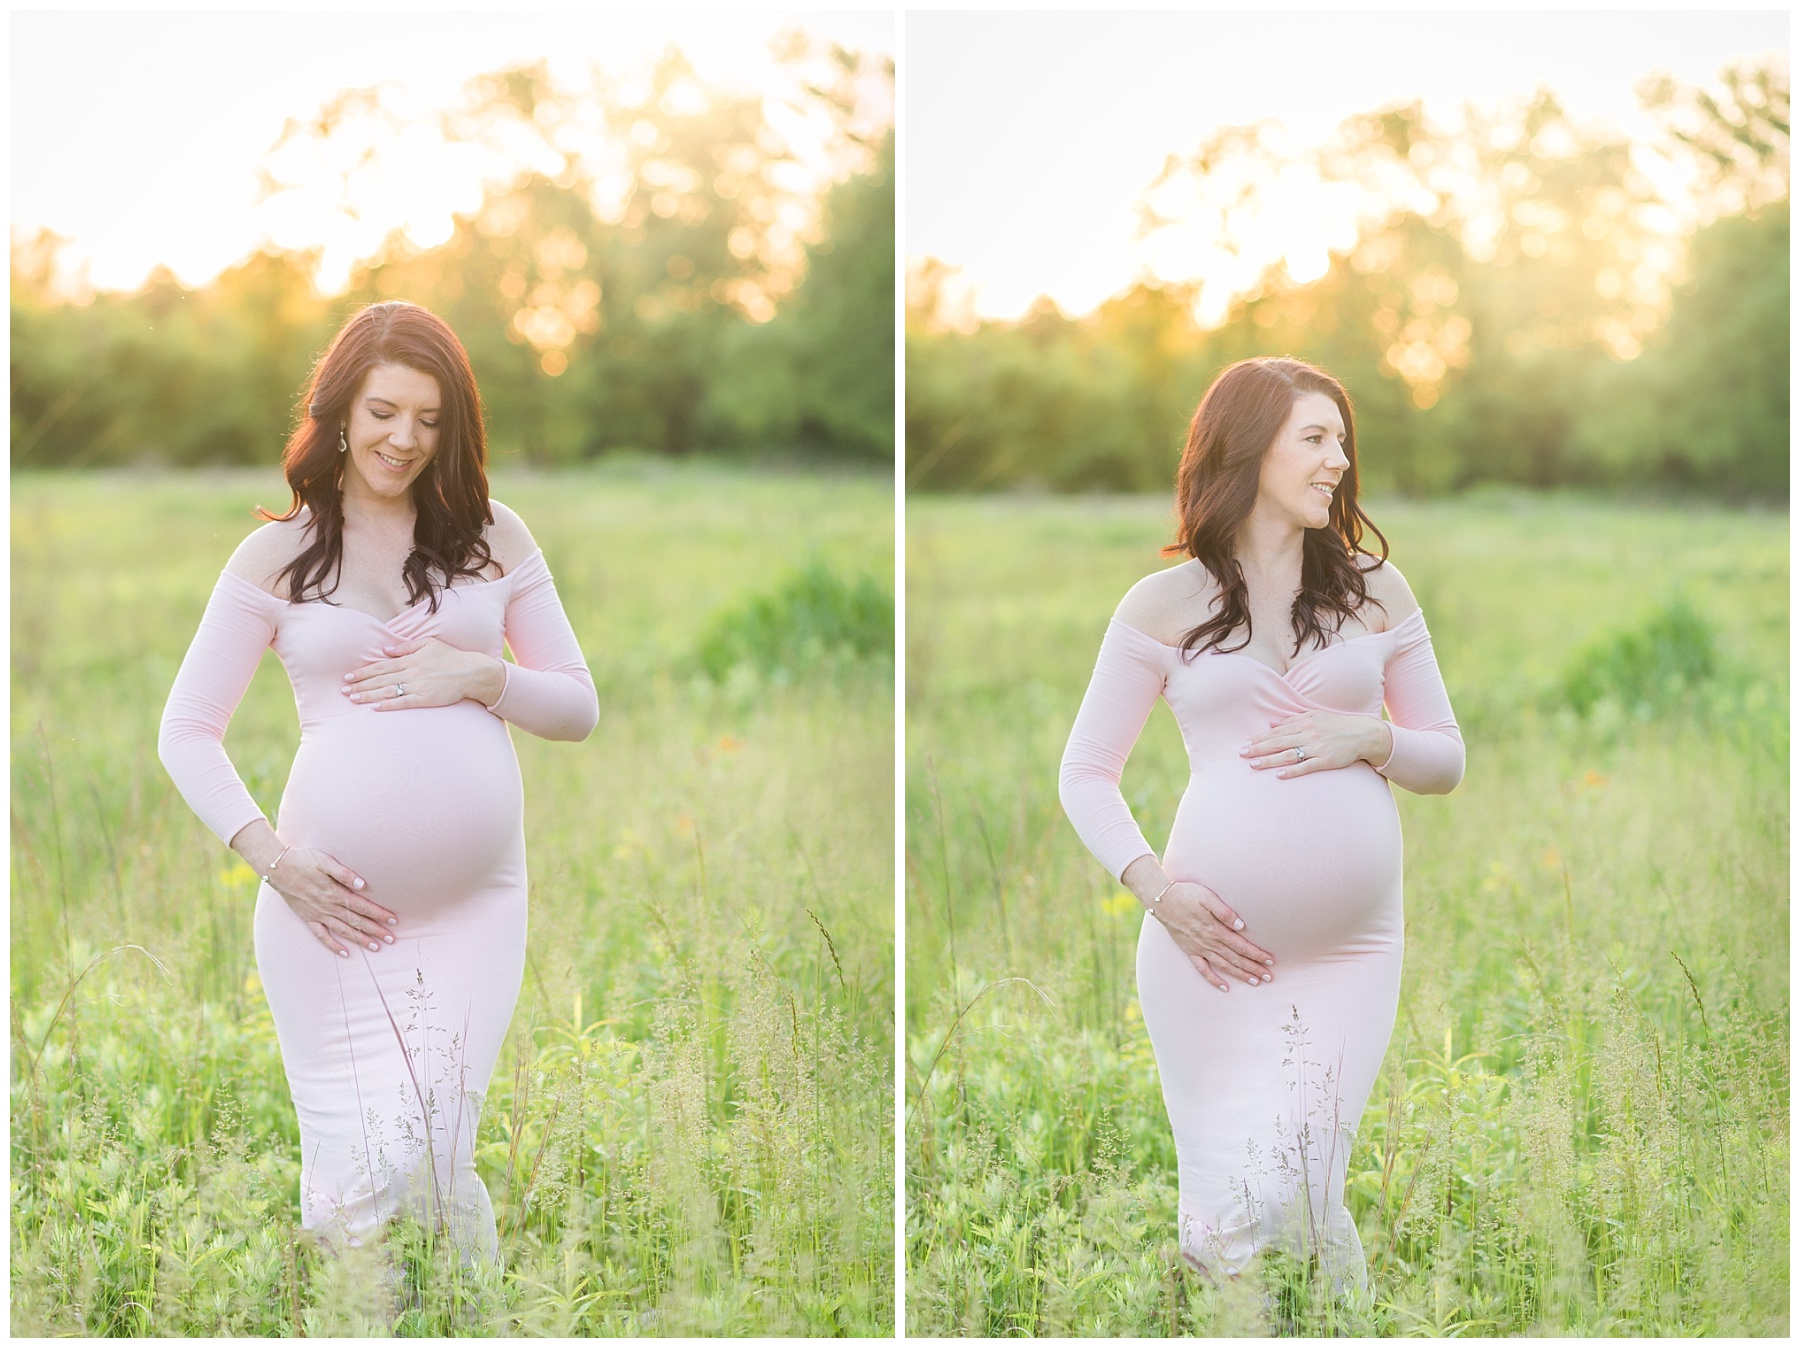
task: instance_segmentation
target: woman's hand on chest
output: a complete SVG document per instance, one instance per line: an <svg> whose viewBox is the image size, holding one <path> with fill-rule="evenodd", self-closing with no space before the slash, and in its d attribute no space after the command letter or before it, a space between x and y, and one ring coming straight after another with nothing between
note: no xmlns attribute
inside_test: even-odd
<svg viewBox="0 0 1800 1348"><path fill-rule="evenodd" d="M384 656L345 674L343 692L350 701L382 711L447 706L469 697L490 707L499 699L504 687L503 662L483 653L465 650L435 638L399 639L383 647Z"/></svg>

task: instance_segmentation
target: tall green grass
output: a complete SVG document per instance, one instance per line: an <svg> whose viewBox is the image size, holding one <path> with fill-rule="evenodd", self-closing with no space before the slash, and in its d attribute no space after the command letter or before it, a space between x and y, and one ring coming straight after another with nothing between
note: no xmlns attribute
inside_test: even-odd
<svg viewBox="0 0 1800 1348"><path fill-rule="evenodd" d="M1220 1290L1182 1269L1175 1254L1175 1158L1133 980L1140 905L1111 882L1064 821L1055 791L1059 756L1112 608L1170 534L1163 500L914 499L908 506L907 1059L908 1331L919 1334L1785 1334L1788 1328L1788 785L1786 516L1502 495L1441 504L1372 504L1423 607L1468 746L1467 778L1448 798L1397 793L1406 841L1406 962L1397 1028L1353 1150L1347 1200L1371 1263L1369 1303L1332 1302L1313 1272L1275 1256ZM1153 843L1166 837L1188 768L1171 716L1159 706L1127 768L1122 788Z"/></svg>
<svg viewBox="0 0 1800 1348"><path fill-rule="evenodd" d="M502 1271L467 1273L431 1233L397 1226L374 1258L324 1258L299 1237L297 1129L250 943L255 878L197 822L168 781L154 753L160 708L218 569L252 521L250 505L285 501L275 474L19 477L13 480L12 1331L21 1334L884 1334L892 1331L892 689L883 668L846 662L791 681L714 682L700 666L706 623L771 593L810 556L843 576L892 574L892 494L881 481L692 469L501 476L494 494L520 511L543 545L600 690L601 724L584 745L548 744L515 732L526 789L532 925L523 993L486 1104L476 1157L501 1223ZM227 746L253 794L272 814L298 737L285 673L267 657L232 725Z"/></svg>

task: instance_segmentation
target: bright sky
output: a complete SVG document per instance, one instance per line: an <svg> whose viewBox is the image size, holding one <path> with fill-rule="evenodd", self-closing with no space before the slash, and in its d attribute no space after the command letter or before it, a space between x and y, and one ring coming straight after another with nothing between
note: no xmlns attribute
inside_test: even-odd
<svg viewBox="0 0 1800 1348"><path fill-rule="evenodd" d="M906 251L910 261L932 256L960 268L977 314L1014 318L1045 293L1071 314L1086 312L1152 265L1165 276L1180 260L1156 255L1168 239L1134 242L1137 202L1170 154L1186 154L1220 126L1278 118L1297 146L1319 145L1346 116L1419 97L1433 119L1449 120L1465 102L1488 108L1547 84L1579 121L1604 121L1633 136L1649 137L1654 125L1640 110L1632 86L1658 68L1689 84L1711 84L1720 67L1736 58L1789 51L1786 9L1743 13L1615 12L1404 12L909 13L906 21L904 150Z"/></svg>
<svg viewBox="0 0 1800 1348"><path fill-rule="evenodd" d="M405 107L422 110L448 107L470 76L545 58L559 83L577 83L595 62L614 75L643 70L667 45L678 45L706 83L772 95L790 87L769 52L769 40L791 27L869 53L894 54L896 23L889 12L613 13L592 9L545 13L416 12L15 12L10 17L12 112L10 216L14 229L46 226L70 238L100 288L134 288L158 262L196 286L251 251L273 229L284 244L332 244L326 272L341 270L362 240L421 217L436 217L447 235L449 210L473 208L479 188L457 164L432 159L425 146L363 231L348 231L344 222L297 221L291 201L283 211L255 207L258 161L280 135L286 118L311 116L338 90L395 81ZM332 239L293 235L337 229Z"/></svg>

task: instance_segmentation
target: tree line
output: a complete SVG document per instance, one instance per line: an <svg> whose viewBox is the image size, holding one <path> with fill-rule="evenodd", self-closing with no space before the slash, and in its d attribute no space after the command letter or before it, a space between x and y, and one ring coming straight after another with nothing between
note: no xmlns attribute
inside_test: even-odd
<svg viewBox="0 0 1800 1348"><path fill-rule="evenodd" d="M833 120L836 151L853 167L811 202L796 199L790 155L756 98L702 88L678 53L669 53L641 89L558 90L541 66L502 71L478 81L452 128L464 140L508 144L524 167L490 189L443 243L422 249L397 232L356 268L343 294L319 295L312 284L320 254L266 247L194 290L159 270L135 291L69 299L54 283L60 239L41 233L12 248L12 449L14 466L273 463L300 412L296 399L312 362L348 315L370 301L405 297L442 314L465 344L483 395L493 455L553 466L611 453L772 455L868 464L892 463L894 386L894 143L891 126L858 122L854 84L868 75L869 59L835 49L806 95ZM366 107L344 98L288 136L353 140ZM599 164L559 130L599 121L615 131ZM796 235L796 206L816 222Z"/></svg>
<svg viewBox="0 0 1800 1348"><path fill-rule="evenodd" d="M1413 104L1350 119L1309 165L1323 181L1358 185L1367 204L1353 246L1333 252L1325 275L1300 285L1277 263L1211 327L1196 318L1199 285L1143 279L1086 315L1068 316L1044 299L1019 321L955 322L950 271L929 259L908 276L906 430L908 487L929 490L982 490L1027 485L1061 491L1166 490L1194 408L1211 379L1229 362L1253 355L1296 354L1343 379L1356 406L1364 483L1424 494L1489 483L1671 489L1786 500L1788 476L1788 105L1786 68L1768 64L1728 68L1722 96L1649 81L1638 92L1661 118L1667 151L1693 166L1695 228L1680 236L1621 136L1577 125L1548 90L1506 113L1441 132ZM1239 196L1212 218L1224 233L1255 189L1257 167L1282 167L1262 128L1228 128L1187 159L1173 159L1145 200L1172 182L1198 192L1227 179ZM1663 291L1657 250L1684 250L1673 289ZM1167 225L1146 205L1147 228Z"/></svg>

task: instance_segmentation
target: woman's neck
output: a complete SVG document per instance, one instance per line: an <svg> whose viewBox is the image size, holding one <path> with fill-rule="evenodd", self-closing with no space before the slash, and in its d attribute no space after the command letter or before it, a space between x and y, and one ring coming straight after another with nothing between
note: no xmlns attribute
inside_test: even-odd
<svg viewBox="0 0 1800 1348"><path fill-rule="evenodd" d="M1247 583L1266 582L1297 588L1304 556L1304 529L1289 520L1276 520L1254 509L1239 529L1233 548L1234 555L1245 575Z"/></svg>
<svg viewBox="0 0 1800 1348"><path fill-rule="evenodd" d="M410 492L398 497L384 497L357 491L347 486L340 503L345 526L385 534L400 534L410 539L416 523L416 511Z"/></svg>

